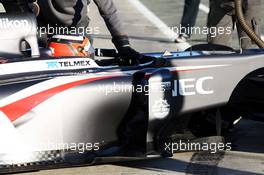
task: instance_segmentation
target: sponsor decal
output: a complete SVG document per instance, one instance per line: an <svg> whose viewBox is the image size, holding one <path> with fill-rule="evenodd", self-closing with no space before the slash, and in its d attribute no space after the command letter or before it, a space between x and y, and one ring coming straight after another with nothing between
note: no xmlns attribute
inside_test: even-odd
<svg viewBox="0 0 264 175"><path fill-rule="evenodd" d="M180 96L191 96L199 94L202 95L209 95L214 93L214 91L213 90L209 90L204 88L205 87L205 83L209 81L214 79L213 77L209 76L208 77L204 77L197 79L193 78L177 80L174 81L173 96L173 97Z"/></svg>
<svg viewBox="0 0 264 175"><path fill-rule="evenodd" d="M80 67L90 66L90 60L84 60L86 61L82 60L84 61L62 61L57 63L59 63L61 67L69 67L82 66Z"/></svg>
<svg viewBox="0 0 264 175"><path fill-rule="evenodd" d="M51 62L47 62L48 69L49 68L59 68L59 66L58 61L49 61Z"/></svg>
<svg viewBox="0 0 264 175"><path fill-rule="evenodd" d="M167 117L170 111L170 106L167 100L163 99L158 99L160 100L155 101L154 105L152 107L152 111L154 116L159 119L163 119L163 118Z"/></svg>
<svg viewBox="0 0 264 175"><path fill-rule="evenodd" d="M52 69L57 68L64 68L79 67L86 67L91 66L91 61L89 60L69 60L65 61L52 61L46 62L46 63L48 67L48 68Z"/></svg>
<svg viewBox="0 0 264 175"><path fill-rule="evenodd" d="M3 18L1 19L0 20L0 28L3 29L10 29L15 28L15 29L28 27L29 26L29 22L26 20L11 20L7 18Z"/></svg>

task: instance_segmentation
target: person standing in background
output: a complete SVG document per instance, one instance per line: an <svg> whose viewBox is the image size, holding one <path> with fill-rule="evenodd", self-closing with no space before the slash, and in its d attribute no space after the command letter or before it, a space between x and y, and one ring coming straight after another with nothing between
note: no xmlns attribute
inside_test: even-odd
<svg viewBox="0 0 264 175"><path fill-rule="evenodd" d="M181 28L182 28L179 35L175 40L176 43L182 43L187 41L187 39L191 37L191 33L188 31L191 31L191 28L195 25L197 17L199 10L200 0L185 0L184 10L183 15L181 21Z"/></svg>
<svg viewBox="0 0 264 175"><path fill-rule="evenodd" d="M210 11L208 17L208 22L207 24L208 28L212 27L216 27L218 30L220 27L225 29L229 28L234 30L236 24L239 40L241 40L241 48L246 49L253 47L252 42L250 38L248 38L247 34L242 30L240 26L236 20L235 11L235 7L234 0L210 0ZM244 0L243 3L243 12L248 25L252 27L256 34L260 35L260 24L261 0ZM231 46L232 32L233 31L224 30L225 32L220 34L218 33L217 32L216 36L208 35L208 43L213 44L218 44L227 46Z"/></svg>

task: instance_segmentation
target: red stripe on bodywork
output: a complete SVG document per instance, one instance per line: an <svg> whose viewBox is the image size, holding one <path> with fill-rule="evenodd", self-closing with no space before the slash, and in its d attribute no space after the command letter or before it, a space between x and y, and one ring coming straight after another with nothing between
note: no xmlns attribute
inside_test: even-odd
<svg viewBox="0 0 264 175"><path fill-rule="evenodd" d="M189 69L179 70L175 70L169 71L174 74L175 74L179 72L188 72L198 70L205 70L201 68L199 69ZM151 74L147 74L146 73L145 78L150 78Z"/></svg>
<svg viewBox="0 0 264 175"><path fill-rule="evenodd" d="M107 77L102 77L92 78L81 80L65 84L46 90L32 95L7 105L0 108L0 110L6 114L7 116L12 122L16 120L28 112L32 110L32 109L48 99L55 95L73 87L79 86L79 85L92 82L94 81L111 78L114 76L105 76Z"/></svg>
<svg viewBox="0 0 264 175"><path fill-rule="evenodd" d="M190 69L180 70L176 70L170 71L174 73L181 72L186 72L200 70L204 70L206 68L199 68L195 69Z"/></svg>

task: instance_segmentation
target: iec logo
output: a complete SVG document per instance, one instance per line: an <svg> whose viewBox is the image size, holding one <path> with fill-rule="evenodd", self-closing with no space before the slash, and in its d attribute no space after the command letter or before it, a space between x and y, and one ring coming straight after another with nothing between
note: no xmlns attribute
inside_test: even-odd
<svg viewBox="0 0 264 175"><path fill-rule="evenodd" d="M46 62L48 66L48 68L59 68L59 65L58 61L49 61L51 62Z"/></svg>

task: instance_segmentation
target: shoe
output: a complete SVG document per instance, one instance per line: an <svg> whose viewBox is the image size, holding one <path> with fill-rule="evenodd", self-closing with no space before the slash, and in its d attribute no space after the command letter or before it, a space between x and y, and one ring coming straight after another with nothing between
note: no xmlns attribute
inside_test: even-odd
<svg viewBox="0 0 264 175"><path fill-rule="evenodd" d="M186 34L180 34L175 40L174 42L177 43L183 43L187 42L187 41L189 38L190 37Z"/></svg>

